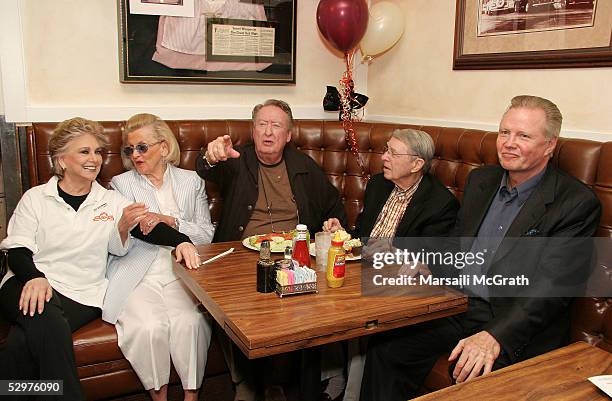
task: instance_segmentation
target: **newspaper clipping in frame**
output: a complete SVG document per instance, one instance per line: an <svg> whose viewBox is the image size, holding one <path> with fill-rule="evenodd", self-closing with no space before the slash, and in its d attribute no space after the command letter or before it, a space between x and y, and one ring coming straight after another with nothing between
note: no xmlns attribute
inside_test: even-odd
<svg viewBox="0 0 612 401"><path fill-rule="evenodd" d="M241 24L239 20L226 21L212 24L211 46L211 50L209 59L242 57L255 58L271 58L275 57L275 28L266 26L254 26L252 21L243 21L247 24Z"/></svg>

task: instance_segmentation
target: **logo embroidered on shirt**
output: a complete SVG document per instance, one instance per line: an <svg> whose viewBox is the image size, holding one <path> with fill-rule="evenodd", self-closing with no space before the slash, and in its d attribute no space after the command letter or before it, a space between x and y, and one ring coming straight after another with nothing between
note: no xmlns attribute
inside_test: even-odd
<svg viewBox="0 0 612 401"><path fill-rule="evenodd" d="M96 211L101 208L107 206L107 203L104 203L94 208L94 211Z"/></svg>
<svg viewBox="0 0 612 401"><path fill-rule="evenodd" d="M105 212L103 212L99 215L94 217L93 220L94 221L114 221L114 217Z"/></svg>

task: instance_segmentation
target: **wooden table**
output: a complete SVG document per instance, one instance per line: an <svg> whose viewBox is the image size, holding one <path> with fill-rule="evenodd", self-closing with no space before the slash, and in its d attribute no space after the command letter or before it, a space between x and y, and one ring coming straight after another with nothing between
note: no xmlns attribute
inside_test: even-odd
<svg viewBox="0 0 612 401"><path fill-rule="evenodd" d="M612 374L612 354L606 351L583 342L578 342L570 345L510 366L469 382L455 385L415 399L419 401L438 401L507 400L518 401L522 400L579 401L610 400L608 396L586 379L592 376Z"/></svg>
<svg viewBox="0 0 612 401"><path fill-rule="evenodd" d="M345 283L343 287L335 289L326 288L325 274L318 274L319 293L279 298L274 292L265 294L256 292L256 263L259 256L257 252L244 248L240 241L198 246L202 261L234 247L234 252L196 270L189 270L175 263L173 269L227 334L249 359L253 359L298 350L307 349L334 342L358 337L461 313L467 309L467 299L457 291L441 288L422 296L389 297L385 296L361 296L361 265L357 262L347 263ZM313 372L304 387L318 387L319 378ZM316 357L309 355L311 365L318 365Z"/></svg>

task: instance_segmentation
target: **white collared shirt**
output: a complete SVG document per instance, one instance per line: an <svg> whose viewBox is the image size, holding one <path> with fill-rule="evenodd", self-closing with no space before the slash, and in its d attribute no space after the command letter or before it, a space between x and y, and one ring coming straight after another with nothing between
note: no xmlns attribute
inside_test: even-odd
<svg viewBox="0 0 612 401"><path fill-rule="evenodd" d="M147 272L143 280L161 283L162 285L166 285L178 279L172 269L172 257L171 252L174 247L164 246L159 246L156 258ZM164 173L162 185L158 189L149 181L147 177L143 176L155 196L160 213L164 215L168 215L176 218L180 217L180 212L174 196L172 187L169 176L169 167Z"/></svg>
<svg viewBox="0 0 612 401"><path fill-rule="evenodd" d="M58 177L52 177L47 183L30 189L23 195L8 224L7 237L0 244L0 248L5 249L25 247L32 251L35 265L46 277L53 289L81 304L92 306L101 307L107 285L105 275L108 253L123 255L127 252L129 241L122 245L117 226L124 209L130 202L117 192L106 189L94 181L90 192L85 200L76 211L59 196L57 189ZM14 274L9 270L2 282L0 287Z"/></svg>

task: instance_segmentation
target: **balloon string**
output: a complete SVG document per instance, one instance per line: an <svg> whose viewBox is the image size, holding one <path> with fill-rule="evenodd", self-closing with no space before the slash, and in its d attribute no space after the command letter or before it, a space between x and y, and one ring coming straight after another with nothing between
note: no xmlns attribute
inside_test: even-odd
<svg viewBox="0 0 612 401"><path fill-rule="evenodd" d="M353 66L354 56L356 49L345 53L346 70L340 82L340 92L342 109L341 114L342 125L345 132L345 139L349 146L350 152L354 155L361 170L361 174L366 180L369 179L369 174L366 173L365 165L359 152L358 143L356 133L353 127L353 122L359 120L351 107L353 103L354 95Z"/></svg>

